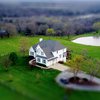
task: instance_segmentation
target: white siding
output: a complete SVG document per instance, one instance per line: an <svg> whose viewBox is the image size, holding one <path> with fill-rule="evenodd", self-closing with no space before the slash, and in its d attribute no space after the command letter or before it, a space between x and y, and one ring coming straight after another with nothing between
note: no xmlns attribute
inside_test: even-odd
<svg viewBox="0 0 100 100"><path fill-rule="evenodd" d="M48 61L47 62L47 66L50 66L58 62L57 59L52 60Z"/></svg>
<svg viewBox="0 0 100 100"><path fill-rule="evenodd" d="M35 52L32 47L29 49L29 56L34 56L34 58L36 54L35 53Z"/></svg>
<svg viewBox="0 0 100 100"><path fill-rule="evenodd" d="M45 53L44 52L39 45L36 47L36 54L41 56L46 57Z"/></svg>
<svg viewBox="0 0 100 100"><path fill-rule="evenodd" d="M49 67L50 66L60 61L62 61L66 62L66 57L62 55L64 55L64 53L68 50L65 48L51 53L55 56L53 57L57 57L57 59L52 60L48 61L47 59L41 57L37 57L37 55L41 56L46 57L45 53L44 52L39 45L36 47L36 53L31 46L31 49L30 47L29 54L30 56L34 56L36 60L37 63L43 64ZM45 60L45 63L43 63L43 60ZM41 61L38 60L39 58L40 60Z"/></svg>
<svg viewBox="0 0 100 100"><path fill-rule="evenodd" d="M56 57L58 57L57 62L59 61L63 61L66 62L66 57L63 56L63 54L68 50L65 48L54 52L53 51L53 55Z"/></svg>
<svg viewBox="0 0 100 100"><path fill-rule="evenodd" d="M47 61L47 66L49 66L53 65L53 61L51 60L52 61Z"/></svg>
<svg viewBox="0 0 100 100"><path fill-rule="evenodd" d="M58 55L58 51L53 52L51 53L55 56L53 57L58 57L59 53Z"/></svg>

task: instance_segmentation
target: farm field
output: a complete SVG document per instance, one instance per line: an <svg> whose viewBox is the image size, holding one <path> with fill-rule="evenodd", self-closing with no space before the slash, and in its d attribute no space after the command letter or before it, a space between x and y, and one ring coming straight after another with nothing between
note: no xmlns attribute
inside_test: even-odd
<svg viewBox="0 0 100 100"><path fill-rule="evenodd" d="M100 100L100 92L90 92L80 91L66 90L58 86L55 81L55 77L61 72L54 70L44 70L37 68L33 68L33 70L29 70L27 65L23 64L18 64L15 66L11 66L8 72L6 72L2 69L2 65L0 63L1 68L0 69L0 100L17 100L19 97L19 100L48 100L67 100L64 98L68 98L68 100L96 100ZM15 52L19 55L20 55L19 52L20 40L24 38L28 40L29 42L29 47L33 45L39 41L39 38L42 38L46 40L50 39L59 41L61 43L67 47L71 50L72 50L73 55L76 54L80 54L83 50L87 50L90 57L100 59L100 47L92 46L88 46L77 44L67 40L66 37L52 37L40 36L30 37L18 36L16 37L0 39L0 58L1 58L5 55L9 54L11 52ZM10 82L9 80L11 79L12 81ZM21 61L21 58L20 59Z"/></svg>

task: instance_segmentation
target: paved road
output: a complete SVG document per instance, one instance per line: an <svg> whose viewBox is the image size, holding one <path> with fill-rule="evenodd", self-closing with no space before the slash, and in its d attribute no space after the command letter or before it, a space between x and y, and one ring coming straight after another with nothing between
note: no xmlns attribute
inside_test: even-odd
<svg viewBox="0 0 100 100"><path fill-rule="evenodd" d="M70 88L78 90L86 90L93 91L91 90L96 91L100 91L100 85L96 86L84 86L72 84L66 84L66 85L61 82L60 80L63 79L68 79L73 76L73 73L72 73L68 71L65 71L61 73L57 76L56 81L59 85L65 88ZM76 76L82 77L80 78L85 78L90 79L90 75L83 73L85 72L81 72ZM100 84L100 79L96 77L94 77L93 80L95 82L99 84Z"/></svg>

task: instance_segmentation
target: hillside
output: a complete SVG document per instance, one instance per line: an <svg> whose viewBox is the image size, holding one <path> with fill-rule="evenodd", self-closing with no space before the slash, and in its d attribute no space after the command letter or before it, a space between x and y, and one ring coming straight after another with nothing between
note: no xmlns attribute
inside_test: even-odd
<svg viewBox="0 0 100 100"><path fill-rule="evenodd" d="M44 70L37 68L33 68L33 70L29 70L27 65L22 61L22 58L19 53L19 44L20 39L24 38L29 40L29 47L33 45L38 42L40 37L41 37L44 39L49 39L56 40L60 42L64 45L69 48L73 51L73 54L80 54L83 49L88 50L89 56L93 57L91 58L96 58L100 59L100 47L87 46L73 43L69 41L67 41L66 37L48 37L43 36L29 37L19 36L15 37L2 39L0 39L0 58L1 58L5 55L9 54L11 52L17 52L18 55L21 62L16 65L17 66L11 66L8 72L5 72L0 66L0 89L1 93L0 94L1 100L12 100L17 99L17 97L21 99L19 100L47 100L48 97L48 100L62 100L66 97L70 98L68 99L71 100L80 100L81 97L81 100L94 100L96 96L96 100L100 100L100 93L98 92L91 92L67 90L65 90L57 85L54 79L59 73L58 71L52 70ZM12 80L12 82L9 82L9 80ZM13 97L12 95L13 93ZM5 95L7 96L4 96Z"/></svg>

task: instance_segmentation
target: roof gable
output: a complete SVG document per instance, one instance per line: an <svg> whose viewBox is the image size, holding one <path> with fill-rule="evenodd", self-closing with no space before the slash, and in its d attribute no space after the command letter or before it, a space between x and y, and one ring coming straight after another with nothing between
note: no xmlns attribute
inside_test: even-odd
<svg viewBox="0 0 100 100"><path fill-rule="evenodd" d="M66 48L58 42L57 41L49 40L44 40L33 46L33 49L36 50L36 47L39 45L42 49L46 55L48 59L54 57L52 53L52 52L60 50Z"/></svg>

